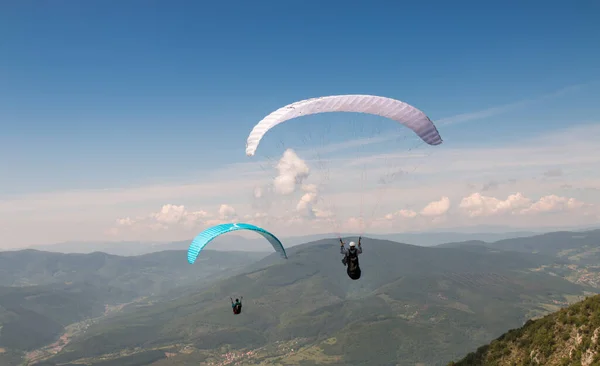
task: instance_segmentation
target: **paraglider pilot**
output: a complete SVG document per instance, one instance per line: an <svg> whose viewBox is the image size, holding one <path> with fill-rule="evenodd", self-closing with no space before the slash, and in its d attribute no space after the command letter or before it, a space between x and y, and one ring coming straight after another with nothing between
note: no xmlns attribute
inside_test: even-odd
<svg viewBox="0 0 600 366"><path fill-rule="evenodd" d="M344 242L340 237L340 241L341 245L340 247L340 251L344 256L342 262L347 268L347 273L350 278L354 280L358 280L361 276L361 271L358 259L358 255L362 253L361 241L361 237L359 237L358 242L358 249L355 244L352 240L349 244L349 249L346 248Z"/></svg>
<svg viewBox="0 0 600 366"><path fill-rule="evenodd" d="M242 305L241 300L236 298L235 303L232 298L230 298L233 311L234 314L237 315L241 313ZM240 298L243 299L243 297Z"/></svg>

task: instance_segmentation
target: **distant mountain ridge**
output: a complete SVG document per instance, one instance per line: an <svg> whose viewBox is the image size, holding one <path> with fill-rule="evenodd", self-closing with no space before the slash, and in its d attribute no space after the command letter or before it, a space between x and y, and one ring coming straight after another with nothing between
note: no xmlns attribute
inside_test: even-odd
<svg viewBox="0 0 600 366"><path fill-rule="evenodd" d="M170 242L166 243L156 242L145 243L132 241L116 242L68 242L53 244L33 246L26 248L44 251L64 253L81 253L104 252L110 254L125 256L133 256L168 250L187 250L191 241L191 237L190 240ZM491 242L506 239L539 235L539 233L527 231L516 231L503 233L469 233L447 232L409 233L385 234L366 234L362 236L376 239L387 240L422 246L432 246L450 242L456 242L472 240ZM216 238L210 245L211 250L226 251L253 251L266 252L270 250L269 244L262 238L250 239L234 234L229 234ZM281 238L286 248L308 242L335 237L335 233ZM357 234L345 233L343 237L357 236ZM10 249L14 251L19 249Z"/></svg>

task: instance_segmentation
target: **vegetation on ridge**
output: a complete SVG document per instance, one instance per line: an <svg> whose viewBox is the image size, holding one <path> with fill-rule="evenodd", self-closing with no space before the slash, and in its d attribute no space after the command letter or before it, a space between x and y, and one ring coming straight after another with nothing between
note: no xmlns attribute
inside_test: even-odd
<svg viewBox="0 0 600 366"><path fill-rule="evenodd" d="M448 366L478 366L529 365L564 366L571 365L600 366L600 295L596 295L585 300L538 319L528 321L523 327L511 330L490 343L481 347L458 362L451 362Z"/></svg>

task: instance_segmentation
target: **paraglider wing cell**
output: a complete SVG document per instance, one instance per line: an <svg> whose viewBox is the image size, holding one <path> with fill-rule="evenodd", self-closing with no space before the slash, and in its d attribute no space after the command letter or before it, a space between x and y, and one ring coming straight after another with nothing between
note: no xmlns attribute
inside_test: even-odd
<svg viewBox="0 0 600 366"><path fill-rule="evenodd" d="M193 264L201 251L210 241L219 236L226 233L239 230L248 230L256 232L263 236L283 258L287 259L285 249L279 239L269 232L259 227L250 224L240 223L229 223L214 226L203 231L193 240L188 250L187 256L189 264Z"/></svg>
<svg viewBox="0 0 600 366"><path fill-rule="evenodd" d="M247 139L246 148L246 156L253 156L262 138L268 130L285 121L302 116L320 113L335 112L356 112L376 115L394 120L414 131L424 142L430 145L438 145L442 143L442 139L435 125L422 111L404 102L386 97L367 95L336 95L302 100L283 107L273 112L260 121L253 129Z"/></svg>

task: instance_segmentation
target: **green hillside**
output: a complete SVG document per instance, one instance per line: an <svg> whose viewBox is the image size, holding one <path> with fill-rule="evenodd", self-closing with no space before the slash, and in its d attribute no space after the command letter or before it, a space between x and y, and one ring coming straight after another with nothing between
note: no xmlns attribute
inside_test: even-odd
<svg viewBox="0 0 600 366"><path fill-rule="evenodd" d="M54 341L67 325L86 319L100 316L106 311L105 304L116 304L131 301L131 294L122 290L105 286L98 286L88 283L78 283L74 284L58 284L17 288L11 287L0 287L0 347L9 349L28 350L37 348Z"/></svg>
<svg viewBox="0 0 600 366"><path fill-rule="evenodd" d="M596 366L600 365L600 296L596 295L537 320L528 321L523 327L511 330L485 346L481 347L458 362L450 362L450 366L482 366L527 365L565 366L570 365Z"/></svg>
<svg viewBox="0 0 600 366"><path fill-rule="evenodd" d="M99 319L120 310L128 304L142 301L149 303L178 297L190 290L196 290L216 279L229 277L242 267L264 256L258 253L230 253L206 251L195 265L188 265L185 251L166 251L135 257L119 257L102 253L82 254L64 254L26 250L11 252L0 252L0 282L5 285L0 287L0 363L9 356L10 364L14 364L12 356L37 349L56 341L61 334L84 330Z"/></svg>
<svg viewBox="0 0 600 366"><path fill-rule="evenodd" d="M252 359L251 364L327 364L359 365L414 364L440 365L464 355L478 345L489 341L510 328L522 325L526 319L544 314L593 289L535 269L555 262L556 258L545 255L483 249L430 248L366 239L361 264L364 276L359 282L348 279L334 240L324 240L291 248L287 262L272 255L249 267L245 273L219 281L198 292L191 292L174 300L147 305L132 305L119 314L89 328L86 333L74 338L63 350L46 362L58 364L81 362L92 364L112 360L117 364L124 357L147 357L146 352L162 349L169 356L155 365L173 365L219 361L235 355ZM229 296L244 295L245 303L242 315L234 317L229 306ZM252 352L250 356L240 356L241 352Z"/></svg>

